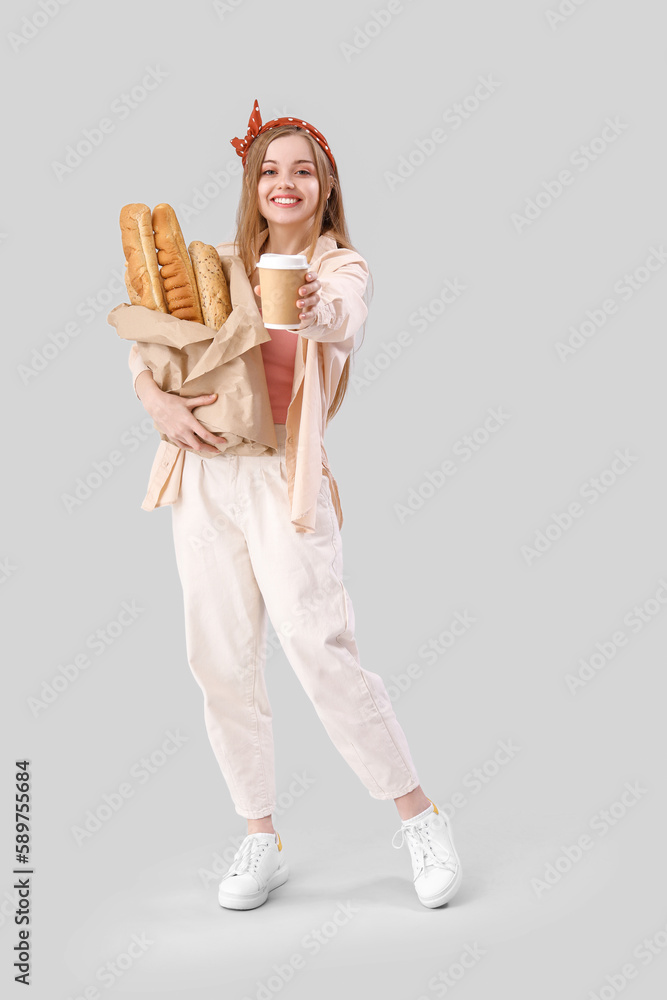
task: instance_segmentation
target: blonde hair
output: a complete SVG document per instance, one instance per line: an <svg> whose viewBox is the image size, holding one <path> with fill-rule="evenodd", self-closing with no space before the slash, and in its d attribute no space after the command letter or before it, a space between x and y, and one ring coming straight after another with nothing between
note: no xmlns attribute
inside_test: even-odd
<svg viewBox="0 0 667 1000"><path fill-rule="evenodd" d="M285 135L302 135L310 145L319 185L319 195L307 258L311 260L319 237L325 234L336 241L337 246L358 252L351 242L345 217L338 174L325 152L309 134L297 126L281 125L267 131L254 139L248 151L243 178L242 190L236 217L236 249L244 264L248 278L255 269L259 234L267 225L267 221L260 211L257 189L263 163L268 145L275 139ZM348 387L351 356L348 354L326 418L327 425L342 404ZM331 182L332 186L327 205L326 192ZM365 332L365 322L361 330Z"/></svg>

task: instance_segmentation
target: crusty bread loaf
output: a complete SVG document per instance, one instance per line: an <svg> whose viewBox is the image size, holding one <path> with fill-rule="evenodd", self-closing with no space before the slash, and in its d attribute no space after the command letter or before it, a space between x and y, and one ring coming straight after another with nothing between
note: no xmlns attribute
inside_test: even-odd
<svg viewBox="0 0 667 1000"><path fill-rule="evenodd" d="M157 251L157 257L169 312L181 319L203 323L196 282L192 265L175 212L169 204L161 203L154 208L152 215L152 225L154 232L154 240Z"/></svg>
<svg viewBox="0 0 667 1000"><path fill-rule="evenodd" d="M131 282L128 265L126 262L125 271L125 284L127 289L131 304L142 304L142 297L136 291Z"/></svg>
<svg viewBox="0 0 667 1000"><path fill-rule="evenodd" d="M218 331L233 311L229 292L219 255L215 248L200 241L194 241L189 244L188 250L191 258L204 324Z"/></svg>
<svg viewBox="0 0 667 1000"><path fill-rule="evenodd" d="M131 304L137 304L164 312L168 311L164 290L158 267L158 263L153 235L151 212L147 205L140 203L133 203L124 206L120 213L120 224L123 248L126 261L125 281Z"/></svg>

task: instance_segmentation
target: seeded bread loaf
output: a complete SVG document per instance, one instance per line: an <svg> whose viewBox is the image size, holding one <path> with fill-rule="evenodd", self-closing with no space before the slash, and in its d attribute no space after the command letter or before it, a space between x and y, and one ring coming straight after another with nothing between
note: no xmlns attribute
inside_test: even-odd
<svg viewBox="0 0 667 1000"><path fill-rule="evenodd" d="M194 241L189 244L188 250L191 258L204 324L218 331L232 312L232 306L229 291L220 259L215 248L200 241Z"/></svg>

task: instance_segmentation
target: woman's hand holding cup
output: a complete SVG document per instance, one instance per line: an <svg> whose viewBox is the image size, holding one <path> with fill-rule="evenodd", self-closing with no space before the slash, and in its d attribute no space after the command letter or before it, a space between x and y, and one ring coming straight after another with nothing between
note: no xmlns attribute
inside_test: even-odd
<svg viewBox="0 0 667 1000"><path fill-rule="evenodd" d="M300 309L299 316L301 320L307 321L316 316L318 306L320 299L320 291L322 286L314 272L307 272L305 278L306 284L297 290L300 297L295 304ZM261 296L260 284L253 287L256 295Z"/></svg>

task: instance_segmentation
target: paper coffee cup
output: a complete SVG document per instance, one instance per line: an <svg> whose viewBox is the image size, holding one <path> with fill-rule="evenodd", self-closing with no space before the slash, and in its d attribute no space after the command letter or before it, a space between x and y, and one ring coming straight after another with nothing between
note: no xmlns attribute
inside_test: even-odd
<svg viewBox="0 0 667 1000"><path fill-rule="evenodd" d="M305 276L309 269L307 257L303 254L290 255L266 253L261 255L257 265L259 276L263 325L270 329L292 329L300 327L302 322L299 316L300 308L295 305L299 297L299 290L305 283Z"/></svg>

